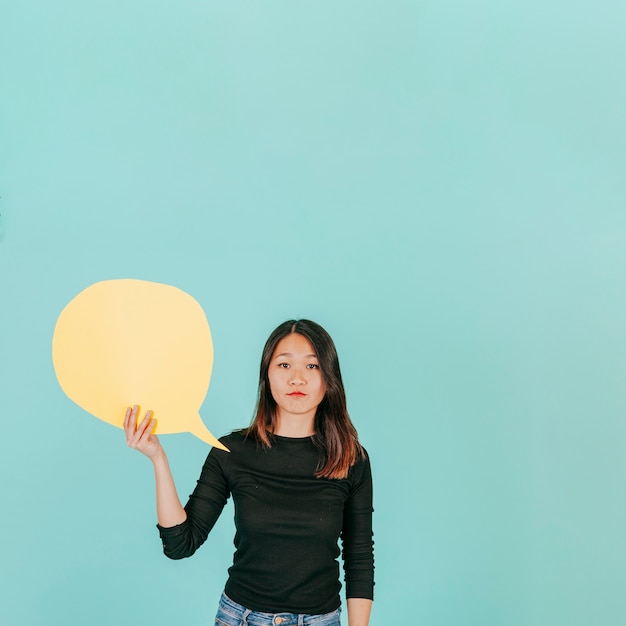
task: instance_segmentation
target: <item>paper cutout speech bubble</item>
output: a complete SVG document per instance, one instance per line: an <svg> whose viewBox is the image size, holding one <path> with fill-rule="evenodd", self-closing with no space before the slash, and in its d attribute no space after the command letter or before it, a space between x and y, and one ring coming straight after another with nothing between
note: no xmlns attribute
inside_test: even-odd
<svg viewBox="0 0 626 626"><path fill-rule="evenodd" d="M87 412L121 429L126 407L138 403L145 409L153 409L157 434L189 432L210 445L227 450L206 428L198 412L208 390L213 362L213 347L210 330L205 314L196 300L181 290L169 285L133 279L99 281L85 289L67 304L57 320L52 343L53 364L59 384L67 396Z"/></svg>

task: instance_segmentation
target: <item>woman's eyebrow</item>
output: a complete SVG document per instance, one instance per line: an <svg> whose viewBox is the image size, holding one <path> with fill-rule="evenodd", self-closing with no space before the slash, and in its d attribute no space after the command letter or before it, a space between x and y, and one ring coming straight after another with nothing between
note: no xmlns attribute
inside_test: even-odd
<svg viewBox="0 0 626 626"><path fill-rule="evenodd" d="M277 354L274 358L285 357L294 357L293 353L279 353L281 354ZM317 359L318 358L316 354L309 354L304 356L306 357L304 358L313 358Z"/></svg>

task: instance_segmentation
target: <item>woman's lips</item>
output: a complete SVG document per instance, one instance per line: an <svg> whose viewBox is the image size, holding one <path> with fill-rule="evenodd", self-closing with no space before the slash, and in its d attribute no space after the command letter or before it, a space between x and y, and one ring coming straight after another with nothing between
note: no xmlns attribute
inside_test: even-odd
<svg viewBox="0 0 626 626"><path fill-rule="evenodd" d="M307 395L302 392L293 392L286 395L294 397L301 397Z"/></svg>

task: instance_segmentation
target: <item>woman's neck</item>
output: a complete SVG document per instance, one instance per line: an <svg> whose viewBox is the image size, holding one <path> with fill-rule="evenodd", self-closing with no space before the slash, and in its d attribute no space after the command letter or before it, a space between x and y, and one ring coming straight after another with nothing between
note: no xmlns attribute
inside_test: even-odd
<svg viewBox="0 0 626 626"><path fill-rule="evenodd" d="M274 434L281 436L293 438L303 438L312 436L314 433L314 417L295 415L288 415L278 414Z"/></svg>

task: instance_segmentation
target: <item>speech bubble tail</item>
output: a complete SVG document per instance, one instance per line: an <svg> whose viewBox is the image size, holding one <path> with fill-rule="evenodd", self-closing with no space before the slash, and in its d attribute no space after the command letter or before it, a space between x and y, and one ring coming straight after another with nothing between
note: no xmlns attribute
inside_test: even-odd
<svg viewBox="0 0 626 626"><path fill-rule="evenodd" d="M191 430L189 432L201 440L210 445L230 453L230 450L215 438L212 434L206 427L203 422L200 416L198 414L198 421L194 424L194 428Z"/></svg>

